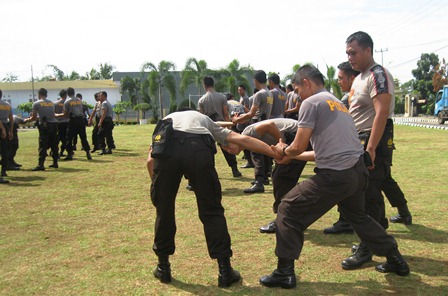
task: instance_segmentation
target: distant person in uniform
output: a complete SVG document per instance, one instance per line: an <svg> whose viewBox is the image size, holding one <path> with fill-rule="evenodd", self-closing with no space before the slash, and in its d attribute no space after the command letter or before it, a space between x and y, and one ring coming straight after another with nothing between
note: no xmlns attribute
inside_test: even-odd
<svg viewBox="0 0 448 296"><path fill-rule="evenodd" d="M397 243L393 237L387 234L383 227L366 213L364 196L369 177L367 166L364 159L369 160L360 143L353 120L348 111L342 103L324 88L324 77L317 68L311 65L301 66L295 74L292 81L296 86L303 101L299 114L297 132L294 140L289 146L280 141L274 148L279 159L280 155L293 156L299 155L306 150L310 141L314 151L316 164L315 175L299 183L283 197L279 206L277 215L276 244L275 253L278 258L277 267L271 274L260 278L260 283L265 286L272 287L292 288L296 286L296 278L294 270L294 261L298 259L301 253L304 242L304 233L308 227L337 204L344 215L364 242L379 256L386 256L387 262L376 266L377 271L386 273L393 272L401 276L407 276L410 271L408 266L398 249Z"/></svg>
<svg viewBox="0 0 448 296"><path fill-rule="evenodd" d="M267 79L267 75L263 70L255 71L254 78L255 87L259 90L254 95L252 104L249 111L247 113L240 115L236 115L232 117L232 122L236 124L247 123L254 123L265 120L270 118L273 104L273 93L266 87ZM264 192L264 185L269 184L269 180L268 178L271 159L265 155L263 155L251 152L251 156L254 167L254 171L255 179L252 183L251 187L244 189L244 193L260 193Z"/></svg>
<svg viewBox="0 0 448 296"><path fill-rule="evenodd" d="M113 119L113 109L111 103L107 99L107 92L101 90L100 94L101 108L101 116L99 120L98 126L99 136L99 141L101 146L101 150L100 155L108 154L112 154L113 144L113 137L112 135L114 126ZM106 142L108 149L106 151Z"/></svg>
<svg viewBox="0 0 448 296"><path fill-rule="evenodd" d="M68 123L69 119L68 117L57 117L59 142L61 143L59 155L60 157L65 156L64 153L66 151L67 147L66 147ZM64 105L67 98L67 89L63 89L59 91L59 93L60 98L56 101L54 102L55 110L55 114L63 114L64 112Z"/></svg>
<svg viewBox="0 0 448 296"><path fill-rule="evenodd" d="M286 88L287 90L287 97L285 106L285 110L284 114L285 118L289 118L297 120L301 102L300 97L297 92L292 85L293 84L288 84Z"/></svg>
<svg viewBox="0 0 448 296"><path fill-rule="evenodd" d="M2 159L1 162L1 177L7 177L7 172L9 164L9 151L11 143L13 136L13 114L11 105L7 101L1 100L2 96L2 90L0 90L0 120L3 126L6 133L5 137L0 138L1 155Z"/></svg>
<svg viewBox="0 0 448 296"><path fill-rule="evenodd" d="M222 197L221 185L215 167L214 155L216 151L215 140L231 153L238 153L241 149L245 148L274 157L274 153L268 145L256 139L241 135L219 125L206 116L196 111L173 112L165 117L163 123L168 124L171 120L173 130L170 142L165 145L173 150L162 158L154 156L155 141L166 138L158 133L157 126L153 136L153 143L148 156L147 165L148 171L152 181L151 188L151 200L156 209L155 232L153 250L158 257L158 265L154 272L155 277L165 284L171 282L171 270L169 258L175 251L175 235L176 231L175 214L175 200L181 180L184 174L188 175L196 196L200 220L203 224L209 255L212 259L217 259L219 268L218 285L222 287L228 287L241 280L240 274L231 267L230 257L232 257L231 240L228 230L223 208L221 203Z"/></svg>
<svg viewBox="0 0 448 296"><path fill-rule="evenodd" d="M273 104L271 112L270 118L284 118L285 107L286 99L286 95L280 87L280 76L274 73L268 77L268 82L269 88L273 96Z"/></svg>
<svg viewBox="0 0 448 296"><path fill-rule="evenodd" d="M226 121L230 122L230 118L229 113L227 99L225 95L221 93L216 92L214 88L214 80L211 76L206 76L203 80L203 86L206 91L206 93L199 99L198 103L199 111L204 114L210 117L214 121ZM226 150L221 149L224 156L229 167L231 167L233 177L241 177L242 175L240 171L238 170L236 156L225 151Z"/></svg>
<svg viewBox="0 0 448 296"><path fill-rule="evenodd" d="M91 114L90 115L88 122L88 126L91 126L95 117L95 121L94 126L92 130L92 142L93 148L92 153L97 151L101 149L101 145L99 141L98 128L99 120L101 117L101 105L100 94L99 92L94 94L94 97L96 102L93 110Z"/></svg>
<svg viewBox="0 0 448 296"><path fill-rule="evenodd" d="M79 135L80 139L88 160L92 159L90 152L90 147L88 142L86 138L86 128L85 123L83 118L82 103L80 99L75 97L75 90L70 87L67 90L67 94L69 98L66 101L64 105L64 113L60 114L56 114L56 117L64 117L69 118L67 134L67 138L66 142L68 155L63 160L73 160L73 139Z"/></svg>
<svg viewBox="0 0 448 296"><path fill-rule="evenodd" d="M0 137L0 141L4 141L2 140L5 139L7 135L7 132L1 120L0 122L0 130L1 132ZM9 180L7 180L3 179L0 175L0 184L5 184L9 183Z"/></svg>
<svg viewBox="0 0 448 296"><path fill-rule="evenodd" d="M22 124L24 120L23 118L16 116L18 115L13 115L13 139L12 137L9 153L9 159L8 170L19 170L23 166L15 161L15 157L19 148L19 141L18 134L19 124Z"/></svg>
<svg viewBox="0 0 448 296"><path fill-rule="evenodd" d="M41 88L38 92L39 100L33 103L33 110L31 116L23 120L25 123L36 120L39 114L39 124L38 128L39 132L39 149L38 165L31 170L36 171L44 171L45 169L44 165L47 154L47 150L50 148L52 153L53 163L49 166L53 168L58 168L58 140L59 142L58 133L58 123L55 115L55 111L54 103L47 99L47 89Z"/></svg>

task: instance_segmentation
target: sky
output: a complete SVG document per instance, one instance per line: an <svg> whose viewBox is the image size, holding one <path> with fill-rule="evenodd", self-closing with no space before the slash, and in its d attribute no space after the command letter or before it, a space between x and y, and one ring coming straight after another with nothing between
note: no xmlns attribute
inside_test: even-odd
<svg viewBox="0 0 448 296"><path fill-rule="evenodd" d="M366 31L374 41L375 60L389 69L394 77L402 83L413 79L412 72L422 53L436 53L440 59L448 57L448 0L359 0L350 2L346 0L285 0L269 1L265 0L227 1L186 0L154 1L128 0L124 1L106 0L83 0L71 1L49 0L0 0L0 80L11 73L18 76L20 81L31 81L31 67L35 78L53 74L49 65L55 65L66 74L75 71L82 75L94 68L99 70L99 64L107 63L114 66L114 71L127 72L138 72L146 61L157 65L161 60L172 61L176 66L176 70L183 70L188 57L206 61L210 69L224 68L235 58L241 65L278 73L282 77L291 73L294 65L310 62L317 66L325 75L327 66L335 66L348 59L345 53L345 41L349 35L357 31Z"/></svg>

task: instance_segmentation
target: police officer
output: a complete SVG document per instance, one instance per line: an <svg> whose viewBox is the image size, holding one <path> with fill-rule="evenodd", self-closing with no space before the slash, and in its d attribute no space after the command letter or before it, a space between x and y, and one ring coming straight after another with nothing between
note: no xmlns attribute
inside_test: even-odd
<svg viewBox="0 0 448 296"><path fill-rule="evenodd" d="M82 106L82 101L78 98L75 97L75 90L70 87L67 90L67 94L69 98L66 101L64 105L64 113L60 114L56 114L56 117L65 117L69 118L66 143L68 154L63 160L73 160L73 139L79 135L80 139L88 160L92 159L90 152L90 147L88 142L86 138L86 129L83 115Z"/></svg>
<svg viewBox="0 0 448 296"><path fill-rule="evenodd" d="M220 182L214 164L214 155L216 151L215 141L223 145L228 152L237 153L245 148L274 157L274 153L268 145L256 139L238 134L229 129L223 128L206 116L196 111L173 112L164 118L164 123L172 122L171 142L165 145L171 149L170 153L162 158L157 158L154 152L160 141L165 136L160 136L156 127L153 137L153 147L148 155L147 166L149 174L152 180L151 189L151 201L156 208L155 233L153 249L158 258L158 265L153 274L162 282L167 283L171 282L171 270L168 256L174 254L175 248L174 236L176 231L175 220L175 200L180 182L184 174L188 175L196 196L200 220L203 224L209 255L213 259L217 259L219 268L218 285L222 287L227 287L241 280L240 274L231 268L230 259L232 253L230 236L228 232L224 210L221 203L222 195Z"/></svg>
<svg viewBox="0 0 448 296"><path fill-rule="evenodd" d="M278 118L276 119L271 119L255 123L245 128L242 134L259 139L269 145L274 145L278 143L281 138L284 143L290 144L294 138L298 127L298 123L297 120L285 118ZM301 160L296 159L282 160L284 162L276 164L272 172L272 178L274 198L273 211L276 214L282 197L296 185L305 166L308 160L313 160L313 157L307 159L301 158ZM276 228L276 224L275 220L260 228L260 233L275 233Z"/></svg>
<svg viewBox="0 0 448 296"><path fill-rule="evenodd" d="M238 124L247 122L254 123L260 121L265 120L270 118L273 104L273 96L271 92L266 86L267 80L266 74L263 70L255 71L254 78L254 82L255 86L259 91L254 94L252 104L248 113L232 116L232 122ZM264 185L269 183L268 175L270 166L269 165L271 161L267 156L251 152L251 155L254 166L254 171L255 179L251 187L244 189L244 193L259 193L264 192Z"/></svg>
<svg viewBox="0 0 448 296"><path fill-rule="evenodd" d="M15 115L13 115L13 137L10 143L10 147L9 154L8 158L9 158L8 170L19 170L23 166L22 165L16 162L14 158L16 157L17 151L19 147L19 141L18 134L19 124L23 123L24 119Z"/></svg>
<svg viewBox="0 0 448 296"><path fill-rule="evenodd" d="M57 117L59 142L61 143L60 152L60 157L64 156L64 152L66 149L67 134L68 124L69 118L65 117ZM59 91L59 93L60 98L56 101L54 103L55 110L55 114L60 114L64 113L64 105L67 98L67 90L63 89Z"/></svg>
<svg viewBox="0 0 448 296"><path fill-rule="evenodd" d="M99 141L98 128L99 120L101 117L101 105L100 94L99 92L94 94L94 97L96 102L93 110L91 114L90 115L88 122L88 126L92 126L93 118L95 118L95 121L94 126L92 130L92 142L93 148L92 153L97 151L101 149L101 146Z"/></svg>
<svg viewBox="0 0 448 296"><path fill-rule="evenodd" d="M209 76L205 76L203 80L203 86L206 91L206 93L199 99L198 103L199 111L204 114L210 117L214 121L230 121L228 105L226 96L224 94L216 92L214 88L214 79ZM229 167L231 167L233 177L240 177L243 175L239 171L237 167L237 163L236 156L228 153L224 150L222 150L224 156Z"/></svg>
<svg viewBox="0 0 448 296"><path fill-rule="evenodd" d="M107 92L101 90L100 94L101 110L101 116L99 120L98 126L99 136L99 140L101 147L102 152L98 153L101 155L108 154L112 154L113 145L113 141L112 132L114 127L113 118L112 120L113 112L112 106L107 99ZM106 141L108 149L106 152Z"/></svg>
<svg viewBox="0 0 448 296"><path fill-rule="evenodd" d="M351 89L349 99L350 106L349 111L352 116L360 138L363 142L365 150L370 154L373 162L369 167L369 181L365 196L367 213L386 229L389 225L385 215L385 209L384 198L381 192L387 179L391 172L393 148L393 124L392 117L394 109L394 87L393 78L389 71L374 61L373 56L373 40L366 32L355 32L346 39L346 52L352 68L361 72L354 80ZM361 243L355 253L342 262L342 266L346 269L352 269L357 268L363 264L372 260L372 252L361 237Z"/></svg>
<svg viewBox="0 0 448 296"><path fill-rule="evenodd" d="M0 120L3 126L6 133L5 137L0 137L1 157L2 157L1 164L1 177L6 177L7 175L6 171L7 171L9 164L9 153L10 143L13 137L13 114L11 106L8 102L1 100L2 96L2 90L0 90Z"/></svg>
<svg viewBox="0 0 448 296"><path fill-rule="evenodd" d="M409 268L399 251L395 239L386 232L376 221L366 214L364 203L364 195L368 180L368 172L363 156L364 152L351 117L344 105L324 88L324 81L323 76L318 69L310 65L301 67L294 75L293 82L296 86L303 101L299 114L299 126L294 141L289 146L281 142L276 145L275 149L278 155L299 155L306 150L310 141L315 152L316 174L298 184L282 198L277 215L276 247L275 252L278 258L277 268L270 275L261 277L260 282L263 286L272 287L292 288L296 286L296 279L294 269L294 262L300 255L304 240L304 231L315 221L337 204L346 218L351 224L362 239L377 255L386 256L388 262L376 266L376 270L382 272L394 272L402 277L410 273Z"/></svg>
<svg viewBox="0 0 448 296"><path fill-rule="evenodd" d="M38 125L39 133L39 152L38 165L31 170L36 171L45 171L44 163L47 155L48 148L51 148L53 163L49 166L53 168L58 168L58 140L59 142L58 133L58 123L55 115L55 111L54 103L47 99L47 89L41 88L38 92L39 100L33 103L33 108L32 115L24 120L25 123L36 120L39 114L39 127Z"/></svg>
<svg viewBox="0 0 448 296"><path fill-rule="evenodd" d="M6 129L4 127L2 121L0 121L0 141L4 141L2 140L5 139L7 135ZM9 183L9 180L7 180L3 179L0 175L0 184L5 184Z"/></svg>

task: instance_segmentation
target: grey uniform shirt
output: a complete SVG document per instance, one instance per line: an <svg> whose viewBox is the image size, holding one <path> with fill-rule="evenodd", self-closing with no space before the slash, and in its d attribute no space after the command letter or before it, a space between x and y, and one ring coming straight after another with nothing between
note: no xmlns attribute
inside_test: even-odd
<svg viewBox="0 0 448 296"><path fill-rule="evenodd" d="M320 92L304 100L299 112L298 123L299 127L313 129L313 133L310 140L315 154L315 158L316 166L321 169L343 170L353 167L364 152L363 147L360 143L353 119L346 108L341 101L325 90L321 90Z"/></svg>
<svg viewBox="0 0 448 296"><path fill-rule="evenodd" d="M36 111L39 116L39 122L40 124L44 123L44 117L46 120L46 122L51 123L56 123L58 122L55 116L55 106L53 102L47 99L41 99L33 103L33 112Z"/></svg>
<svg viewBox="0 0 448 296"><path fill-rule="evenodd" d="M54 105L55 113L58 114L64 113L64 105L66 101L66 99L64 99L60 98L60 99L54 102ZM58 117L57 119L58 123L65 123L69 121L69 118L63 117Z"/></svg>
<svg viewBox="0 0 448 296"><path fill-rule="evenodd" d="M170 117L173 121L173 130L180 131L195 134L207 134L212 136L218 143L222 144L227 145L226 138L231 131L230 129L223 128L214 122L207 116L199 112L195 111L184 111L180 112L176 112L172 113L165 117L165 119Z"/></svg>
<svg viewBox="0 0 448 296"><path fill-rule="evenodd" d="M7 102L0 99L0 120L3 124L7 124L9 120L9 117L12 111L11 105Z"/></svg>
<svg viewBox="0 0 448 296"><path fill-rule="evenodd" d="M205 95L200 98L198 102L198 105L205 115L209 116L213 116L215 121L224 121L223 106L227 106L227 99L225 95L221 93L214 91L208 91Z"/></svg>
<svg viewBox="0 0 448 296"><path fill-rule="evenodd" d="M64 105L65 110L69 115L69 117L83 117L83 111L82 102L79 98L73 97L75 98L71 98L67 99Z"/></svg>
<svg viewBox="0 0 448 296"><path fill-rule="evenodd" d="M113 114L113 111L112 106L109 101L106 100L102 102L101 107L101 114L103 114L103 112L106 112L106 117L108 117L112 118Z"/></svg>
<svg viewBox="0 0 448 296"><path fill-rule="evenodd" d="M286 101L286 95L282 90L275 88L271 90L271 92L273 96L273 104L271 113L270 118L282 118L284 117L284 113Z"/></svg>
<svg viewBox="0 0 448 296"><path fill-rule="evenodd" d="M293 119L285 118L278 118L274 119L267 120L273 122L279 130L283 140L285 140L284 134L288 133L295 134L298 128L298 121ZM258 125L266 123L266 121L262 121L253 124L247 127L243 130L242 134L259 139L269 145L273 145L277 144L277 140L271 135L268 132L261 136L256 132L256 128Z"/></svg>
<svg viewBox="0 0 448 296"><path fill-rule="evenodd" d="M273 102L273 96L271 92L266 88L259 90L254 96L253 99L253 105L258 106L258 109L254 117L254 119L262 120L263 119L268 119L270 118Z"/></svg>

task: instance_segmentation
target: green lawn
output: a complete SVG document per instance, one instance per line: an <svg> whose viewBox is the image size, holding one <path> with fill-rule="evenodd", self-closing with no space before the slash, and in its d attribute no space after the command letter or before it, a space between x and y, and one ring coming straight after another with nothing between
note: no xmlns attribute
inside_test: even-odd
<svg viewBox="0 0 448 296"><path fill-rule="evenodd" d="M360 270L345 271L340 268L340 262L349 255L351 244L358 242L356 235L324 235L322 230L332 224L338 216L335 208L306 230L306 240L301 258L296 263L298 286L295 290L268 289L259 285L258 278L272 271L276 263L274 253L275 235L259 234L258 228L273 219L272 208L272 186L266 186L265 194L245 195L241 191L248 186L253 177L252 169L242 170L243 178L233 178L221 152L216 155L216 162L223 189L223 198L234 254L232 264L243 275L243 283L224 290L217 287L217 264L208 257L201 223L198 218L194 194L185 189L186 181L182 181L177 200L177 251L171 258L174 281L169 285L160 284L151 274L158 260L151 250L155 213L149 198L150 181L145 165L153 125L139 126L118 126L113 130L117 147L113 155L93 156L93 161L87 161L84 151L76 151L74 162L60 162L59 169L48 169L42 172L31 172L32 168L37 165L37 130L29 129L20 132L20 147L16 161L24 165L22 171L9 171L10 185L0 185L0 295L226 295L231 292L240 295L385 295L448 295L448 228L447 224L448 131L396 125L396 149L394 157L393 175L405 192L414 220L414 225L390 225L389 232L397 239L400 249L410 266L412 274L406 278L374 271L374 265L385 260L379 256ZM306 178L313 174L313 164L308 164L302 176ZM396 211L386 202L388 216L396 215ZM239 164L245 163L239 155ZM47 158L46 167L52 161Z"/></svg>

